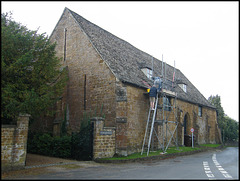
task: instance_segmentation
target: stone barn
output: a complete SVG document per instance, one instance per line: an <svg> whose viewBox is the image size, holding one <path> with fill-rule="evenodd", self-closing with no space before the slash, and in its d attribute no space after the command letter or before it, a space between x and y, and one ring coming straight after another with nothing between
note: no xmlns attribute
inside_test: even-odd
<svg viewBox="0 0 240 181"><path fill-rule="evenodd" d="M161 61L142 51L127 42L85 19L76 13L67 8L65 8L50 37L51 42L56 42L56 48L57 56L62 58L62 65L68 67L69 79L63 96L57 105L57 113L55 119L52 123L52 129L57 123L64 119L64 113L65 111L69 133L78 130L84 115L96 112L98 116L101 112L105 115L104 127L115 127L115 152L120 154L127 155L132 153L141 151L145 130L149 107L149 99L147 93L147 89L154 83L150 76L158 76L162 74L164 69L167 80L173 80L174 67L167 64L163 65ZM197 89L184 75L179 69L175 69L177 101L178 107L177 121L179 122L177 130L178 134L178 145L184 145L184 135L190 135L190 129L194 128L195 139L197 144L210 143L220 143L220 134L218 128L216 110ZM58 127L55 126L54 133L58 132ZM172 102L173 98L169 97L169 101ZM154 72L152 72L152 63L154 68Z"/></svg>

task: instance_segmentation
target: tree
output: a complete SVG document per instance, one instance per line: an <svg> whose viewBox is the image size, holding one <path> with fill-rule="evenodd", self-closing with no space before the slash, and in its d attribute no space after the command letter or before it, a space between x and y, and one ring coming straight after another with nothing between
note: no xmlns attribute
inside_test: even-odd
<svg viewBox="0 0 240 181"><path fill-rule="evenodd" d="M239 140L239 123L236 121L227 116L225 116L225 120L226 124L224 125L226 125L224 129L225 131L225 135L224 135L226 143L227 142L238 142Z"/></svg>
<svg viewBox="0 0 240 181"><path fill-rule="evenodd" d="M239 126L238 122L232 119L225 115L224 111L221 105L221 100L220 96L216 95L217 96L210 96L208 99L209 102L216 107L217 111L217 116L219 127L222 131L223 141L226 142L238 142L239 135L239 131L238 126Z"/></svg>
<svg viewBox="0 0 240 181"><path fill-rule="evenodd" d="M10 123L15 121L19 113L28 113L33 117L37 117L43 114L49 115L53 113L49 108L54 105L62 94L67 80L67 72L66 68L61 67L61 59L56 57L55 44L51 44L48 38L45 34L37 34L37 31L33 31L29 30L24 26L12 20L11 16L7 13L5 14L1 14L1 82L1 92L2 90L1 99L2 97L1 106L1 115L2 123Z"/></svg>
<svg viewBox="0 0 240 181"><path fill-rule="evenodd" d="M217 115L219 127L221 130L224 126L224 116L225 114L223 109L221 105L221 97L217 95L216 96L212 96L212 94L208 99L209 102L216 107L217 113Z"/></svg>

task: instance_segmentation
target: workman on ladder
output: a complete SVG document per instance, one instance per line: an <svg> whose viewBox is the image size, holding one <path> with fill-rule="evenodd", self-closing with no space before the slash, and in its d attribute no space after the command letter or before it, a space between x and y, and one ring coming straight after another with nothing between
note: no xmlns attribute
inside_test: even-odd
<svg viewBox="0 0 240 181"><path fill-rule="evenodd" d="M153 109L154 111L155 98L156 100L157 92L157 88L155 84L154 83L149 92L150 107L152 111Z"/></svg>
<svg viewBox="0 0 240 181"><path fill-rule="evenodd" d="M149 92L150 106L151 110L154 110L155 102L156 97L158 92L160 92L162 88L162 81L160 77L155 77L154 79L154 83Z"/></svg>

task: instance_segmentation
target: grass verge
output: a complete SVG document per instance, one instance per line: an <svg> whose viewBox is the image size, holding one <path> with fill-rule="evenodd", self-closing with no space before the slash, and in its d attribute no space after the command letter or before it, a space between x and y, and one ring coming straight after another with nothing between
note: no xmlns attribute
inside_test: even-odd
<svg viewBox="0 0 240 181"><path fill-rule="evenodd" d="M222 144L202 144L199 146L204 147L218 147Z"/></svg>
<svg viewBox="0 0 240 181"><path fill-rule="evenodd" d="M141 156L141 153L134 153L127 156L115 156L111 158L105 158L99 159L100 161L109 160L128 160L141 158L148 157L163 155L165 155L177 153L181 153L195 151L207 148L215 148L220 146L222 144L202 144L198 146L200 147L193 147L195 148L189 147L177 147L179 148L173 147L169 147L165 153L164 154L162 150L154 151L150 151L148 156L147 155L147 154L145 151Z"/></svg>
<svg viewBox="0 0 240 181"><path fill-rule="evenodd" d="M141 158L155 156L158 156L162 154L166 155L169 154L185 152L200 150L202 148L197 147L191 148L193 147L179 147L178 149L175 147L169 147L165 153L164 154L162 150L154 151L150 151L148 156L147 157L147 153L145 151L141 156L141 153L134 153L127 156L114 157L110 158L103 158L98 160L125 160Z"/></svg>

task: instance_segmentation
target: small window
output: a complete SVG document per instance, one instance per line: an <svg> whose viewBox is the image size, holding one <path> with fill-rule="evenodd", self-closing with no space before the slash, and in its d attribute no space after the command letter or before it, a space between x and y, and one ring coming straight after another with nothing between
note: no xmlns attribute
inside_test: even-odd
<svg viewBox="0 0 240 181"><path fill-rule="evenodd" d="M144 68L142 69L141 69L146 76L150 79L152 79L152 70L148 68Z"/></svg>
<svg viewBox="0 0 240 181"><path fill-rule="evenodd" d="M202 117L202 106L199 106L198 109L198 116Z"/></svg>
<svg viewBox="0 0 240 181"><path fill-rule="evenodd" d="M67 28L64 28L64 61L66 61L66 45L67 41L66 43L67 37Z"/></svg>
<svg viewBox="0 0 240 181"><path fill-rule="evenodd" d="M178 84L186 94L187 91L187 85L185 84Z"/></svg>
<svg viewBox="0 0 240 181"><path fill-rule="evenodd" d="M187 87L184 83L183 85L183 88L184 92L187 92Z"/></svg>
<svg viewBox="0 0 240 181"><path fill-rule="evenodd" d="M170 98L168 97L163 97L163 103L165 112L166 111L171 111L171 105Z"/></svg>

